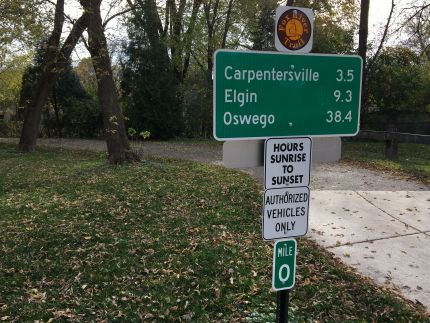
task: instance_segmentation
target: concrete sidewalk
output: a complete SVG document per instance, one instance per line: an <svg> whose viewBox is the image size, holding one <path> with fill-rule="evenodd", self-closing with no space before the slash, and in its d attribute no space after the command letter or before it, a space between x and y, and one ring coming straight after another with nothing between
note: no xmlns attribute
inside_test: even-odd
<svg viewBox="0 0 430 323"><path fill-rule="evenodd" d="M347 264L355 268L363 274L373 279L377 284L397 290L406 298L430 308L430 188L421 183L394 177L389 174L357 168L340 163L312 164L309 221L309 230L306 236L324 247ZM256 167L243 170L263 183L263 167Z"/></svg>
<svg viewBox="0 0 430 323"><path fill-rule="evenodd" d="M430 281L429 277L430 259L430 191L345 191L312 191L310 207L310 237L360 272L374 279L378 284L388 286L398 290L407 298L415 302L420 302L430 309Z"/></svg>

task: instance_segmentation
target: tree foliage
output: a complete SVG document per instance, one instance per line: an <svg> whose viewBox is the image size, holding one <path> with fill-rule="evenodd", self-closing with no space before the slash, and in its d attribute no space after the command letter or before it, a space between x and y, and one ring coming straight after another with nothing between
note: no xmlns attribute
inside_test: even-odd
<svg viewBox="0 0 430 323"><path fill-rule="evenodd" d="M105 81L112 85L105 75L113 79L116 72L121 75L122 107L130 119L127 125L140 131L149 130L155 138L175 137L184 133L190 136L207 136L211 134L212 120L212 75L214 52L220 48L266 50L274 50L274 14L279 1L271 0L79 0L80 4L85 7L81 27L91 29L93 37L89 37L87 45L98 68L94 69L92 62L86 58L75 68L84 88L91 96L106 104L110 102L107 98L114 89L108 90L101 84ZM384 109L423 109L427 104L427 90L420 85L427 83L428 71L430 29L429 24L430 6L427 0L419 0L400 11L404 18L402 28L409 37L403 41L421 60L400 48L381 49L382 57L371 58L368 67L370 74L369 105L377 105ZM0 84L0 104L11 106L12 98L17 92L15 80L22 74L10 53L19 46L33 46L35 40L47 35L55 21L52 3L57 5L62 1L32 0L1 0L0 5ZM369 1L341 0L294 0L292 5L314 9L315 17L313 53L353 54L357 49L353 39L358 32L360 9ZM108 46L103 33L109 18L99 21L101 3L108 9L110 17L126 14L128 41L121 54L122 70L112 68L110 58L102 55ZM49 77L55 78L56 71L70 69L60 52L69 53L59 40L57 45L47 47L55 50L45 71ZM93 102L93 106L88 110L85 104L71 104L81 106L80 113L68 116L64 111L73 111L64 101L63 117L72 119L81 117L93 120L97 108L103 109L102 104ZM106 116L104 131L110 127L110 116ZM74 81L69 77L63 80L72 88ZM17 74L7 72L9 64ZM62 60L64 67L58 68L58 59ZM362 52L367 42L363 40L360 47ZM59 97L67 97L67 93L60 93ZM112 95L112 102L117 102L116 96ZM99 56L104 60L101 68ZM73 47L76 41L72 39L70 43ZM50 97L49 106L54 107ZM98 39L99 43L95 44L94 39ZM86 20L90 14L92 19Z"/></svg>
<svg viewBox="0 0 430 323"><path fill-rule="evenodd" d="M408 35L403 42L403 44L412 48L421 56L430 61L430 5L429 1L421 1L421 4L415 2L411 3L405 11L406 18L404 24L404 29Z"/></svg>
<svg viewBox="0 0 430 323"><path fill-rule="evenodd" d="M430 73L429 75L430 65L422 62L418 54L411 50L403 47L388 47L382 51L378 58L376 59L372 69L369 73L369 99L372 104L385 111L399 111L403 110L410 111L424 111L430 106Z"/></svg>
<svg viewBox="0 0 430 323"><path fill-rule="evenodd" d="M276 1L270 0L261 0L256 3L255 10L255 20L250 19L250 40L252 43L252 50L274 50L274 31L275 19L274 21L275 11L277 6Z"/></svg>
<svg viewBox="0 0 430 323"><path fill-rule="evenodd" d="M82 58L79 62L75 68L74 67L74 71L78 76L80 81L86 92L92 96L95 100L97 97L97 79L95 73L94 67L92 63L91 58Z"/></svg>
<svg viewBox="0 0 430 323"><path fill-rule="evenodd" d="M61 71L51 91L43 110L42 125L42 130L47 136L68 137L93 137L99 135L102 129L100 112L92 97L86 92L80 81L78 76L73 70L70 59L66 66ZM22 84L20 98L20 103L27 110L30 103L32 93L35 89L37 82L42 75L44 51L44 47L41 45L36 53L32 64L27 67L22 78Z"/></svg>
<svg viewBox="0 0 430 323"><path fill-rule="evenodd" d="M352 0L344 0L332 1L324 0L320 1L302 0L296 0L293 5L297 6L311 8L315 14L314 39L314 44L312 52L317 53L350 54L354 52L354 36L358 23L358 7L356 1Z"/></svg>
<svg viewBox="0 0 430 323"><path fill-rule="evenodd" d="M144 1L144 7L138 9L141 15L132 17L128 25L129 41L124 48L123 73L122 83L124 108L126 114L129 119L128 125L138 131L151 131L151 138L169 138L180 135L182 130L182 115L176 100L177 84L172 63L168 55L167 47L161 38L156 28L156 16L155 9L149 1Z"/></svg>
<svg viewBox="0 0 430 323"><path fill-rule="evenodd" d="M18 50L22 53L22 47L32 49L37 44L40 39L46 32L46 26L50 25L51 21L52 13L51 9L44 0L0 0L0 68L7 66L7 61L13 61L14 52Z"/></svg>
<svg viewBox="0 0 430 323"><path fill-rule="evenodd" d="M2 69L0 73L0 111L8 111L9 114L15 114L18 108L19 104L21 85L22 78L26 67L31 60L30 55L23 55L15 57L8 62L8 66Z"/></svg>

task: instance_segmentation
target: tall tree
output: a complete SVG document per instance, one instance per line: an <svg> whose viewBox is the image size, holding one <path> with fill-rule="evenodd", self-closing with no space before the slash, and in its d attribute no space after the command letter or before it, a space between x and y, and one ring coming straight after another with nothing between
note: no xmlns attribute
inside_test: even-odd
<svg viewBox="0 0 430 323"><path fill-rule="evenodd" d="M212 87L213 56L217 48L226 48L228 34L232 25L232 14L233 6L237 0L207 0L203 2L204 19L206 26L206 58L207 78L208 86Z"/></svg>
<svg viewBox="0 0 430 323"><path fill-rule="evenodd" d="M0 74L2 68L6 66L8 61L13 61L14 54L16 47L20 48L20 55L22 54L22 50L31 49L46 31L44 26L50 25L52 17L52 13L50 9L46 7L46 0L0 0Z"/></svg>
<svg viewBox="0 0 430 323"><path fill-rule="evenodd" d="M411 3L404 9L403 13L405 17L405 20L400 29L404 29L408 35L404 43L408 46L419 52L420 56L430 61L430 1L426 0L424 1Z"/></svg>
<svg viewBox="0 0 430 323"><path fill-rule="evenodd" d="M128 140L124 122L124 118L119 105L118 95L113 76L112 68L106 38L104 32L100 8L102 0L80 0L81 5L89 16L88 31L88 43L97 79L98 89L98 98L103 117L104 131L107 144L109 162L113 164L123 163L124 161L137 158L130 149L130 145Z"/></svg>
<svg viewBox="0 0 430 323"><path fill-rule="evenodd" d="M383 112L394 116L399 112L404 112L408 111L417 112L424 112L430 103L430 76L428 72L429 63L423 64L422 59L419 55L410 49L402 47L389 47L381 51L380 55L375 60L373 69L369 71L369 80L368 85L370 96L369 100Z"/></svg>
<svg viewBox="0 0 430 323"><path fill-rule="evenodd" d="M252 47L253 50L274 50L274 27L275 23L274 18L277 5L276 1L272 0L262 0L257 3L255 7L257 11L256 15L255 24L251 24L250 38L253 44Z"/></svg>
<svg viewBox="0 0 430 323"><path fill-rule="evenodd" d="M0 68L0 111L7 111L9 115L16 115L18 112L21 83L22 78L26 67L31 61L30 55L22 55L15 57L9 61L7 66L3 68Z"/></svg>
<svg viewBox="0 0 430 323"><path fill-rule="evenodd" d="M387 21L378 47L376 51L368 62L367 64L366 71L367 75L370 72L375 61L378 57L382 50L385 42L387 38L391 22L392 19L395 6L395 1L393 0L391 2L391 7Z"/></svg>
<svg viewBox="0 0 430 323"><path fill-rule="evenodd" d="M362 79L361 109L364 113L367 108L367 72L366 63L367 51L368 29L368 24L369 12L370 0L361 0L360 9L360 13L359 36L359 42L358 53L361 57L363 62Z"/></svg>
<svg viewBox="0 0 430 323"><path fill-rule="evenodd" d="M184 27L186 21L185 12L187 4L187 0L180 0L177 6L174 0L167 0L168 12L170 16L170 32L169 34L170 38L168 42L172 55L172 59L175 75L179 83L182 83L187 75L190 62L192 40L197 18L198 12L203 0L195 0L191 2L191 10L186 29Z"/></svg>
<svg viewBox="0 0 430 323"><path fill-rule="evenodd" d="M150 6L159 9L154 11L154 22L158 36L167 45L167 49L172 61L174 74L179 85L184 82L189 70L192 51L192 45L195 35L195 31L199 10L202 4L203 0L166 0L164 8L158 7L155 0L126 0L132 11L135 18L141 19L141 8ZM143 23L142 19L140 22Z"/></svg>
<svg viewBox="0 0 430 323"><path fill-rule="evenodd" d="M178 81L173 69L172 63L168 54L167 47L158 32L156 8L151 1L143 0L142 8L136 9L140 12L137 17L133 16L128 25L129 42L124 50L123 73L122 85L126 116L130 119L127 123L139 132L149 130L152 138L158 138L165 139L181 135L182 125L182 113L176 101L177 85Z"/></svg>
<svg viewBox="0 0 430 323"><path fill-rule="evenodd" d="M47 98L58 74L56 71L56 62L64 20L64 0L58 0L56 4L55 13L54 26L51 35L47 40L43 49L44 55L42 65L42 72L35 87L28 107L25 112L25 117L19 145L19 149L24 152L35 151L36 139L38 134L41 115L43 106L45 105Z"/></svg>
<svg viewBox="0 0 430 323"><path fill-rule="evenodd" d="M44 132L49 136L53 135L57 137L70 136L84 136L89 137L96 134L100 129L97 107L90 95L84 89L77 75L73 70L70 59L64 69L60 70L57 80L54 85L42 112L43 118L42 124ZM20 101L21 106L27 107L34 89L34 87L41 75L44 52L42 47L37 50L32 64L28 65L22 78Z"/></svg>
<svg viewBox="0 0 430 323"><path fill-rule="evenodd" d="M88 24L89 20L89 14L85 13L77 20L60 50L60 40L64 22L64 0L58 0L56 4L54 24L52 32L45 45L45 54L43 58L42 68L42 72L33 91L28 108L25 112L24 122L18 149L24 152L30 152L35 150L41 117L42 110L47 100L49 94L59 74L59 71L66 66L69 58L72 51Z"/></svg>

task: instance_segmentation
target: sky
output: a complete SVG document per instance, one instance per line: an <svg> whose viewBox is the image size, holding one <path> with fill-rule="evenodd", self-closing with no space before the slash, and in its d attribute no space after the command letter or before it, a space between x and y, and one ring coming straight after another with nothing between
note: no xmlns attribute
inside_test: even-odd
<svg viewBox="0 0 430 323"><path fill-rule="evenodd" d="M382 34L385 28L386 23L388 19L391 7L391 0L370 0L369 17L369 43L374 43L379 45L379 43L382 37ZM399 3L398 6L401 6L407 1L403 0L396 0L396 3ZM388 39L387 42L390 43L395 41L392 39Z"/></svg>
<svg viewBox="0 0 430 323"><path fill-rule="evenodd" d="M370 0L369 19L369 27L380 24L381 23L385 23L388 17L391 5L391 0Z"/></svg>
<svg viewBox="0 0 430 323"><path fill-rule="evenodd" d="M370 0L369 21L369 42L379 44L380 39L390 12L391 4L391 0ZM117 18L109 23L107 32L111 34L112 38L116 38L115 34L120 35L126 32L119 27L120 25ZM69 0L65 10L73 17L78 17L80 13L80 9L75 0ZM409 3L413 0L395 0L396 8L395 14L393 20L395 25L398 20L394 19L396 15ZM76 49L73 55L73 60L76 61L84 57L90 56L82 45ZM387 41L388 44L395 44L400 38L395 35L391 35ZM425 0L414 0L415 5ZM107 13L107 8L101 11L106 15ZM120 2L123 0L114 0Z"/></svg>
<svg viewBox="0 0 430 323"><path fill-rule="evenodd" d="M371 43L374 39L379 44L380 39L389 15L392 0L370 0L369 21L369 40ZM424 3L428 3L428 0L395 0L395 8L392 20L393 27L390 30L389 37L386 44L397 44L406 38L406 35L395 31L397 31L402 21L402 15L410 14L410 11L405 13L403 9L410 7L411 5L418 6Z"/></svg>

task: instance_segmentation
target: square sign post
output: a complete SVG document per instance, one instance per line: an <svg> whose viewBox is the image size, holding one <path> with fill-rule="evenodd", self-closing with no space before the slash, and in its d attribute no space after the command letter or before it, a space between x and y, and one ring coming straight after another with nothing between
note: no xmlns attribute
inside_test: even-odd
<svg viewBox="0 0 430 323"><path fill-rule="evenodd" d="M311 164L312 142L311 138L270 138L265 141L264 176L264 183L265 189L263 205L263 239L270 240L302 236L306 234L308 230L309 196L310 170ZM274 245L272 287L277 291L277 322L288 322L289 290L294 286L295 275L296 240L287 240L277 241Z"/></svg>

